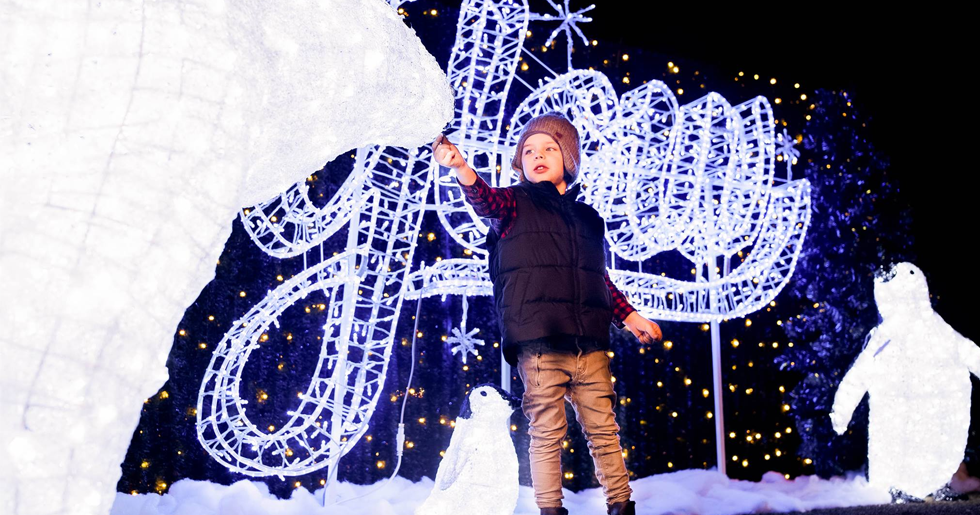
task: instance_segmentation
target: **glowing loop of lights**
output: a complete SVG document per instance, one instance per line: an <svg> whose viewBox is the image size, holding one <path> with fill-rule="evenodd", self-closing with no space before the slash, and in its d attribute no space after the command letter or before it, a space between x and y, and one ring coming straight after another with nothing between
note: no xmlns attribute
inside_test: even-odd
<svg viewBox="0 0 980 515"><path fill-rule="evenodd" d="M406 281L429 188L429 151L425 148L415 150L370 148L357 150L353 170L336 195L321 209L311 203L307 183L299 183L278 197L242 214L243 225L259 248L274 257L304 256L304 260L320 258L320 262L271 292L228 333L215 352L198 396L198 439L214 458L236 472L255 476L304 474L336 463L364 435L384 385L392 346L393 332L400 313ZM322 290L329 300L318 364L298 408L288 412L288 423L267 431L248 421L240 389L240 377L259 334L276 324L283 311L316 290ZM347 226L347 250L324 261L323 242Z"/></svg>

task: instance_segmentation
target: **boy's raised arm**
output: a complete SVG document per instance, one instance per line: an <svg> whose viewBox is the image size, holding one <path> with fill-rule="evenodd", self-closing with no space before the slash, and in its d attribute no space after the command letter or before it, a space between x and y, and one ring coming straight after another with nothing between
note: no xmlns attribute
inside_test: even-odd
<svg viewBox="0 0 980 515"><path fill-rule="evenodd" d="M432 145L434 159L441 165L451 168L455 171L466 201L471 204L477 216L502 220L512 218L516 211L516 202L511 189L501 188L492 188L468 165L455 145L444 136L440 134Z"/></svg>

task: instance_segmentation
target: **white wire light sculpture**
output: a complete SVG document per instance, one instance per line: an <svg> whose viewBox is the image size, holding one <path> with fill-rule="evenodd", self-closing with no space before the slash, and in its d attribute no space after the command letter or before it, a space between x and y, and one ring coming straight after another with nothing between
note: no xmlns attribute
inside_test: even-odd
<svg viewBox="0 0 980 515"><path fill-rule="evenodd" d="M403 292L428 189L429 150L367 148L358 151L349 179L322 209L310 202L306 183L297 184L281 196L241 215L243 224L255 243L266 253L279 257L297 256L320 246L321 262L278 287L235 324L215 350L198 396L197 427L199 441L214 458L234 471L253 476L285 476L300 475L333 465L356 444L367 428L385 381L394 330L404 297ZM240 397L240 378L250 353L260 348L259 338L284 310L316 290L322 290L329 301L318 363L305 393L299 396L299 407L289 412L289 422L273 431L258 427L248 419L247 401ZM343 227L348 227L346 251L323 261L322 243Z"/></svg>
<svg viewBox="0 0 980 515"><path fill-rule="evenodd" d="M447 133L491 186L505 187L518 181L509 165L520 130L533 117L548 111L564 112L581 133L584 199L604 216L611 257L610 276L642 315L652 319L711 323L715 365L715 418L719 435L722 430L718 321L748 315L771 301L791 277L810 218L809 184L786 173L777 177L775 125L768 100L760 96L733 107L715 92L683 106L663 82L651 81L618 97L608 79L597 71L571 70L534 87L515 76L522 55L537 59L523 48L529 20L559 21L571 44L570 27L582 35L575 22L590 21L564 4L558 12L567 19L530 14L525 0L464 0L447 72L456 93L456 115ZM355 167L346 183L323 209L312 205L304 182L241 217L254 242L268 254L282 258L304 255L342 228L352 224L346 251L276 289L225 336L210 366L199 397L198 437L210 454L230 468L249 475L297 475L335 464L364 433L382 387L402 300L438 295L491 296L484 243L488 228L464 200L452 171L433 164L428 148L357 150ZM259 348L255 339L288 306L319 287L331 300L317 372L288 425L269 435L248 422L237 382L249 353ZM472 259L447 259L410 271L422 211L433 210L452 239L470 252ZM640 271L642 262L671 249L693 263L693 280L682 280ZM530 91L505 126L505 107L515 78ZM787 165L795 158L791 143L781 142ZM510 367L501 366L502 387L510 387ZM723 438L718 438L719 469L724 470ZM434 185L434 204L425 204L429 186Z"/></svg>

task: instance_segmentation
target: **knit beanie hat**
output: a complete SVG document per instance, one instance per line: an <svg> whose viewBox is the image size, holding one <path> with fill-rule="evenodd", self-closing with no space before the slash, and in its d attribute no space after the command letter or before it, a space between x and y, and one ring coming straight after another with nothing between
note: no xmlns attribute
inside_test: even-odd
<svg viewBox="0 0 980 515"><path fill-rule="evenodd" d="M570 185L576 180L580 161L580 144L578 131L563 115L557 112L550 112L538 116L529 121L518 140L512 164L513 169L519 172L521 180L525 180L522 162L522 154L521 150L527 138L535 134L546 134L557 142L562 154L566 182Z"/></svg>

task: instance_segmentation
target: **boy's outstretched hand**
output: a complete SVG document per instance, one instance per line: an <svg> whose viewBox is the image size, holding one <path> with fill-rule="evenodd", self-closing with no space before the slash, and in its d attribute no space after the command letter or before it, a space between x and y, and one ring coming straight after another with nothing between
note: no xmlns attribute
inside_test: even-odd
<svg viewBox="0 0 980 515"><path fill-rule="evenodd" d="M466 162L456 146L447 139L444 135L440 134L435 140L432 145L432 149L434 158L440 165L451 168L456 169L466 166Z"/></svg>
<svg viewBox="0 0 980 515"><path fill-rule="evenodd" d="M641 316L638 312L634 311L627 316L623 323L634 335L642 344L649 344L662 340L662 333L660 327L655 323Z"/></svg>

